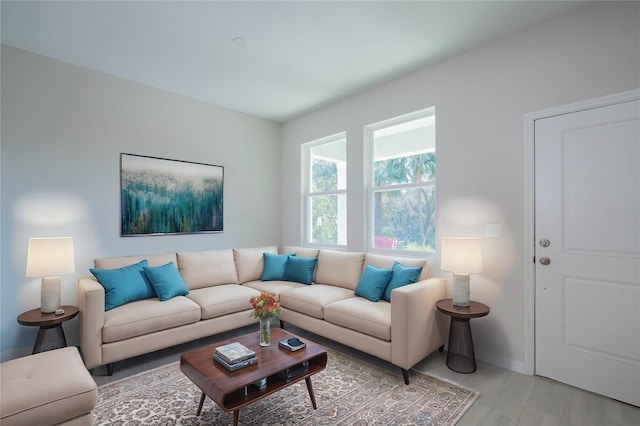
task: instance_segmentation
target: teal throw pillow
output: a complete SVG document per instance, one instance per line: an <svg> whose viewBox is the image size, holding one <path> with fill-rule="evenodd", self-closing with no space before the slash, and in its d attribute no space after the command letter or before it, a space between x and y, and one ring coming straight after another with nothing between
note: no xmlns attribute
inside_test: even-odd
<svg viewBox="0 0 640 426"><path fill-rule="evenodd" d="M315 267L317 262L317 258L307 258L290 255L287 259L282 280L287 281L298 282L306 284L311 284Z"/></svg>
<svg viewBox="0 0 640 426"><path fill-rule="evenodd" d="M382 298L387 301L391 302L391 292L396 288L402 287L402 286L414 283L418 281L422 272L422 267L406 267L398 262L396 261L393 266L392 271L393 271L392 276L383 294Z"/></svg>
<svg viewBox="0 0 640 426"><path fill-rule="evenodd" d="M378 302L381 298L383 293L389 282L392 276L393 270L391 269L383 269L367 264L364 269L362 274L357 284L355 291L356 296L364 297L374 302Z"/></svg>
<svg viewBox="0 0 640 426"><path fill-rule="evenodd" d="M91 272L105 289L105 311L106 311L133 301L155 297L156 295L153 288L146 278L142 269L149 265L145 259L135 264L116 269L90 269Z"/></svg>
<svg viewBox="0 0 640 426"><path fill-rule="evenodd" d="M263 274L261 280L263 281L282 280L288 256L294 256L296 253L283 254L279 254L263 253L264 265Z"/></svg>
<svg viewBox="0 0 640 426"><path fill-rule="evenodd" d="M164 265L156 267L146 267L143 269L146 276L155 290L160 300L161 301L165 301L177 296L183 296L189 294L189 291L182 277L173 262L170 262Z"/></svg>

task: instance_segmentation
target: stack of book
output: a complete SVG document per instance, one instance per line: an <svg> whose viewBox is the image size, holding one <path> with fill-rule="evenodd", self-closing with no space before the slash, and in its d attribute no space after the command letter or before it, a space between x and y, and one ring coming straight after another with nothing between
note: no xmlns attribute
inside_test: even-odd
<svg viewBox="0 0 640 426"><path fill-rule="evenodd" d="M256 364L258 360L254 351L237 342L236 342L222 346L216 347L213 356L214 360L215 360L231 371L235 371L248 366Z"/></svg>

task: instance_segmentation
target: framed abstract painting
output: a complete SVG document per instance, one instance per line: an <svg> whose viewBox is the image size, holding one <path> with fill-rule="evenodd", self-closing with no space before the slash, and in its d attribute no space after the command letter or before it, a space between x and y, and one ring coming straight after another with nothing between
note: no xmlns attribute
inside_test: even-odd
<svg viewBox="0 0 640 426"><path fill-rule="evenodd" d="M207 164L123 153L120 158L121 180L121 236L159 235L191 233L210 233L223 231L223 209L224 167Z"/></svg>

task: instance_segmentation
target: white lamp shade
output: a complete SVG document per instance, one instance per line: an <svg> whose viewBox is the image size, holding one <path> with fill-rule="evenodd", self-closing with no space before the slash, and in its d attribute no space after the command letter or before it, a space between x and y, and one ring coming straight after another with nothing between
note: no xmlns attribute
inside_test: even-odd
<svg viewBox="0 0 640 426"><path fill-rule="evenodd" d="M56 238L29 238L26 272L26 277L31 278L54 277L73 273L75 268L74 261L74 249L72 237L58 237Z"/></svg>
<svg viewBox="0 0 640 426"><path fill-rule="evenodd" d="M441 269L449 272L469 274L474 273L483 273L483 266L481 240L478 238L443 238L442 242L441 257Z"/></svg>

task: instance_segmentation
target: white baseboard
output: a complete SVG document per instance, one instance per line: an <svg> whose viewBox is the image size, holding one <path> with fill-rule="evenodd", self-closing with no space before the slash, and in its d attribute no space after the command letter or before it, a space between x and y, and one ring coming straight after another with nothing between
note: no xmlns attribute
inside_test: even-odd
<svg viewBox="0 0 640 426"><path fill-rule="evenodd" d="M475 353L476 359L493 365L513 371L521 374L530 375L527 371L526 366L524 362L517 361L497 354L480 351Z"/></svg>

